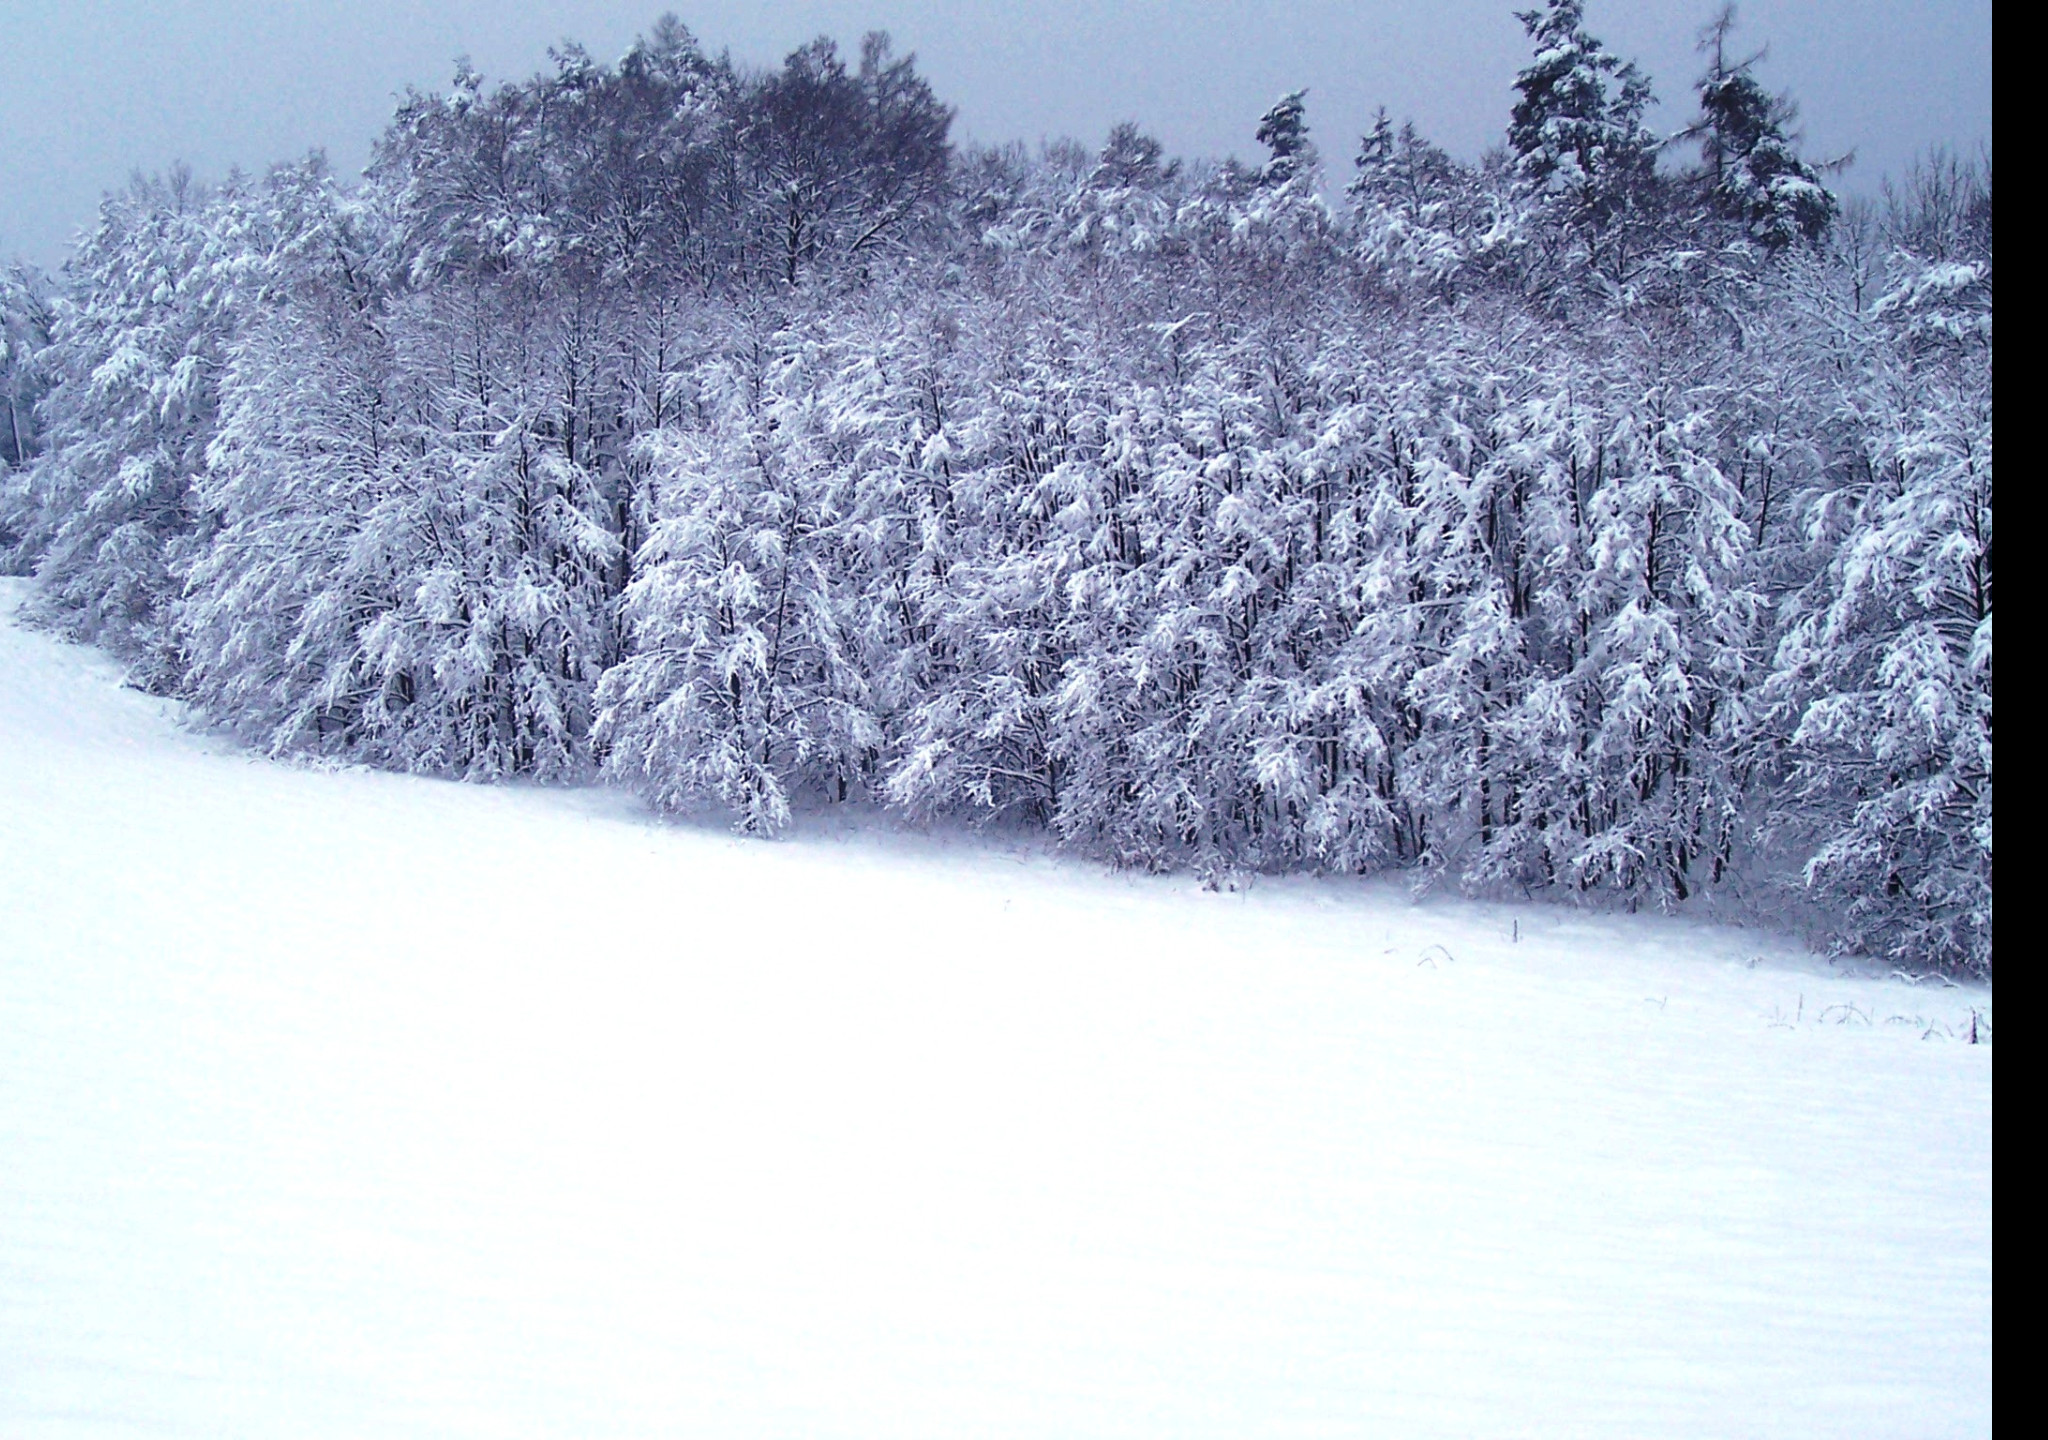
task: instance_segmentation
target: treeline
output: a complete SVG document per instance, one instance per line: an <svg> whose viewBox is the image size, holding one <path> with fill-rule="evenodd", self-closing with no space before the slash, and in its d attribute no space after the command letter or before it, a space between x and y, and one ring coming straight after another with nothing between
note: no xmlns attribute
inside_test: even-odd
<svg viewBox="0 0 2048 1440"><path fill-rule="evenodd" d="M338 185L318 157L207 188L178 173L111 197L59 282L6 281L0 541L47 617L261 746L477 779L611 774L673 809L717 808L764 832L811 800L866 799L915 815L1026 816L1085 851L1143 867L1436 871L1477 887L1550 888L1662 905L1717 891L1747 909L1811 905L1842 943L1926 966L1991 967L1991 165L1934 158L1878 204L1843 210L1790 134L1791 113L1710 28L1695 122L1675 140L1648 131L1649 82L1587 32L1577 0L1525 15L1532 42L1503 148L1470 165L1381 118L1332 204L1300 94L1259 120L1260 166L1177 162L1133 125L1101 147L955 149L946 108L879 35L851 62L821 40L760 73L711 56L669 19L612 66L565 48L551 73L489 90L464 67L446 95L408 95L359 186Z"/></svg>

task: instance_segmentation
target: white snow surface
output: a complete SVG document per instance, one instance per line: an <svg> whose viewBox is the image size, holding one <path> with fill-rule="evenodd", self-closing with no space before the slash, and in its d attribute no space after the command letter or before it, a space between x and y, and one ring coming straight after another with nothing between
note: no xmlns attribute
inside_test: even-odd
<svg viewBox="0 0 2048 1440"><path fill-rule="evenodd" d="M386 1437L1964 1436L1991 1429L1991 1046L1966 1042L1990 991L1846 972L1777 936L1680 920L1412 898L1393 883L1262 882L1239 894L1112 872L994 840L947 842L818 821L773 844L656 821L616 792L481 787L263 762L181 724L174 706L122 688L113 663L0 618L0 1436Z"/></svg>

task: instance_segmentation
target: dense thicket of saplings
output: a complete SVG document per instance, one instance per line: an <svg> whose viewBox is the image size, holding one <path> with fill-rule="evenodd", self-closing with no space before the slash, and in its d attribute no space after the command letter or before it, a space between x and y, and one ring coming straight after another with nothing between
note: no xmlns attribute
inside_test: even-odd
<svg viewBox="0 0 2048 1440"><path fill-rule="evenodd" d="M614 66L566 48L549 74L492 89L463 67L447 94L406 98L361 185L339 186L318 157L207 188L178 173L110 198L60 281L6 279L0 546L37 580L40 612L264 747L473 778L612 774L671 808L720 807L753 831L782 826L801 797L862 798L916 815L1018 815L1119 864L1265 870L1413 868L1468 883L1666 903L1713 891L1755 908L1803 899L1843 943L1937 967L1991 966L1992 401L1990 164L1934 160L1880 204L1844 213L1786 132L1791 115L1711 33L1696 123L1674 142L1644 128L1649 84L1586 32L1577 0L1524 16L1533 44L1503 149L1472 166L1381 120L1331 205L1298 94L1259 121L1262 166L1180 164L1132 125L1100 148L954 149L945 107L879 35L851 61L820 40L763 73L712 56L667 19Z"/></svg>

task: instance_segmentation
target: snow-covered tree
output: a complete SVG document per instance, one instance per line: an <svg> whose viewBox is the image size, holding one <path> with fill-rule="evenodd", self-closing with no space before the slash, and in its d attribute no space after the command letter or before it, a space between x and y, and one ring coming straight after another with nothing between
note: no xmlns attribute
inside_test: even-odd
<svg viewBox="0 0 2048 1440"><path fill-rule="evenodd" d="M1920 179L1925 204L1895 210L1893 287L1872 305L1860 352L1862 375L1849 397L1859 421L1843 482L1815 497L1807 527L1826 564L1809 588L1791 598L1772 688L1791 718L1789 791L1780 801L1779 824L1816 842L1805 878L1851 917L1843 939L1909 959L1988 970L1992 951L1993 422L1989 231L1977 249L1964 240L1937 260L1903 248L1946 231L1950 187Z"/></svg>
<svg viewBox="0 0 2048 1440"><path fill-rule="evenodd" d="M1421 136L1411 122L1396 130L1382 108L1371 131L1363 137L1347 192L1352 202L1352 239L1358 257L1370 268L1397 284L1415 284L1426 288L1446 286L1471 259L1486 228L1487 207L1479 177Z"/></svg>
<svg viewBox="0 0 2048 1440"><path fill-rule="evenodd" d="M1653 97L1649 79L1632 63L1613 54L1584 27L1583 0L1547 0L1542 9L1517 13L1536 50L1531 61L1515 78L1517 97L1506 134L1518 177L1541 196L1593 271L1615 281L1626 279L1641 247L1640 232L1652 217L1659 141L1643 122Z"/></svg>
<svg viewBox="0 0 2048 1440"><path fill-rule="evenodd" d="M36 408L48 384L41 351L49 344L55 319L46 279L32 268L17 264L0 271L0 410L0 478L25 466L39 450ZM11 543L0 536L0 547Z"/></svg>
<svg viewBox="0 0 2048 1440"><path fill-rule="evenodd" d="M181 664L169 621L183 566L200 540L200 514L191 493L215 430L225 352L251 288L249 232L252 225L240 180L213 192L179 168L163 179L139 179L103 204L99 223L66 268L72 293L58 310L45 357L54 385L40 407L44 450L15 492L8 528L16 534L15 563L35 568L44 613L80 637L97 640L133 662L148 685L171 687Z"/></svg>
<svg viewBox="0 0 2048 1440"><path fill-rule="evenodd" d="M266 250L256 258L259 297L227 351L218 428L194 485L194 504L208 519L210 542L193 557L176 612L176 632L187 663L183 692L251 740L272 751L314 748L369 754L384 684L365 667L358 643L361 630L396 599L361 573L363 527L394 484L406 448L388 311L388 287L379 277L371 218L342 195L323 165L279 168L254 203L265 212Z"/></svg>
<svg viewBox="0 0 2048 1440"><path fill-rule="evenodd" d="M639 442L657 488L660 520L643 546L624 604L635 652L604 679L602 736L615 772L642 782L664 807L722 804L750 831L771 832L789 823L790 788L808 783L842 792L882 742L849 630L842 559L851 477L839 466L811 367L830 364L832 356L812 338L775 329L758 311L738 326L727 354L700 375L696 424L656 431Z"/></svg>
<svg viewBox="0 0 2048 1440"><path fill-rule="evenodd" d="M1259 172L1262 183L1280 186L1314 169L1316 157L1305 116L1306 91L1297 90L1281 97L1260 119L1255 132L1256 139L1268 149L1269 157Z"/></svg>
<svg viewBox="0 0 2048 1440"><path fill-rule="evenodd" d="M1702 47L1710 54L1709 68L1697 86L1700 114L1690 130L1700 138L1709 202L1717 213L1742 223L1759 242L1775 251L1799 239L1816 240L1836 218L1840 204L1822 182L1819 171L1797 155L1795 137L1787 132L1798 114L1790 99L1766 93L1752 72L1761 55L1736 62L1726 49L1734 24L1735 8L1728 4L1705 30Z"/></svg>

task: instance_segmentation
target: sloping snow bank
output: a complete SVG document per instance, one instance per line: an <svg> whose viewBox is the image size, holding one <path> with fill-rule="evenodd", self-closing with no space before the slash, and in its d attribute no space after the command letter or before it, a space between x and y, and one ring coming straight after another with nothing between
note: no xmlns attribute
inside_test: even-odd
<svg viewBox="0 0 2048 1440"><path fill-rule="evenodd" d="M1989 992L1852 977L1753 931L1408 899L1395 887L1299 883L1225 896L1021 854L860 835L766 844L651 822L613 794L494 789L268 765L177 727L170 706L123 689L107 661L0 621L0 1434L10 1437L1253 1436L1945 1436L1990 1431L1991 1048L1962 1040Z"/></svg>

